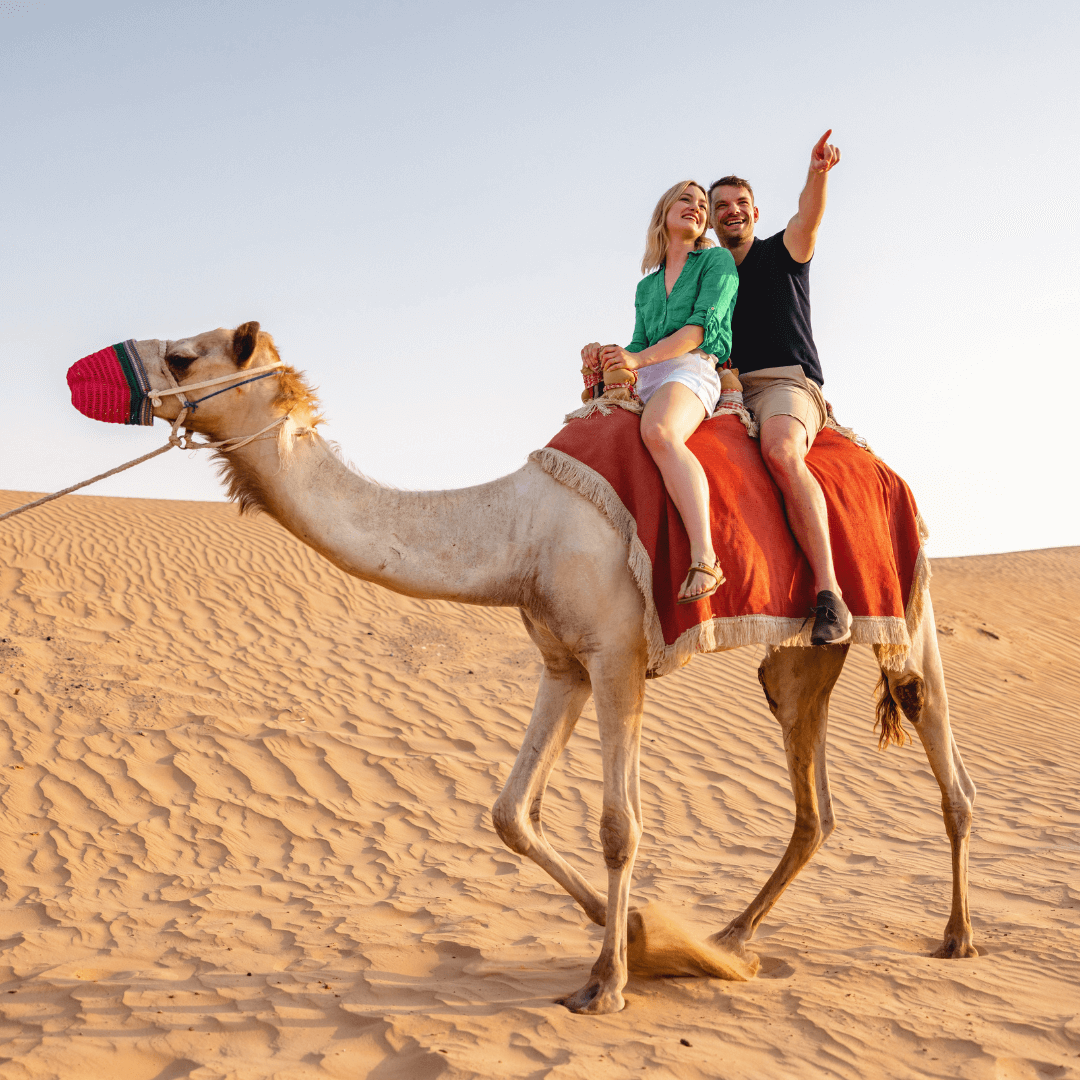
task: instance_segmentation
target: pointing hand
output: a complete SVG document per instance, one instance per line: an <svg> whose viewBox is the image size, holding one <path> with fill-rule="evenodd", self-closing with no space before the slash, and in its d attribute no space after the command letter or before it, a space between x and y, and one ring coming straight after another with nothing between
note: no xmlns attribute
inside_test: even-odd
<svg viewBox="0 0 1080 1080"><path fill-rule="evenodd" d="M840 161L841 153L839 148L827 142L828 138L832 133L832 129L828 129L818 141L812 150L810 168L812 172L821 173L826 173Z"/></svg>

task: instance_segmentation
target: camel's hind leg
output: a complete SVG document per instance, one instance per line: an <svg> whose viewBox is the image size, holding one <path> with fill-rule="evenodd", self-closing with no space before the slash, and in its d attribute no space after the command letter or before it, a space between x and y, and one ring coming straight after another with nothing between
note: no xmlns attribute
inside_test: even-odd
<svg viewBox="0 0 1080 1080"><path fill-rule="evenodd" d="M515 852L528 856L569 892L594 923L604 925L607 901L552 848L543 832L541 821L542 800L551 771L568 740L591 691L589 675L577 660L567 655L558 658L545 654L545 664L530 724L510 775L493 809L493 823L501 839Z"/></svg>
<svg viewBox="0 0 1080 1080"><path fill-rule="evenodd" d="M746 957L745 945L782 893L830 834L835 826L826 766L826 744L829 698L845 661L849 645L769 649L758 672L770 709L781 725L796 808L796 819L790 842L778 866L748 908L709 941Z"/></svg>
<svg viewBox="0 0 1080 1080"><path fill-rule="evenodd" d="M943 944L933 955L940 958L962 958L978 955L973 945L968 900L968 852L975 788L965 768L951 731L947 697L933 611L927 595L922 623L914 638L905 668L901 673L883 671L883 692L878 711L883 730L883 739L890 729L900 738L898 708L911 721L917 731L942 794L942 811L952 853L952 894L951 913L944 933Z"/></svg>

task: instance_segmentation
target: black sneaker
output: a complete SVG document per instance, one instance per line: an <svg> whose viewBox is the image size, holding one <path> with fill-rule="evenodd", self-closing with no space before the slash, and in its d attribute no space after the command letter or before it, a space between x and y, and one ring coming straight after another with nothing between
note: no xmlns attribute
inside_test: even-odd
<svg viewBox="0 0 1080 1080"><path fill-rule="evenodd" d="M849 610L841 598L829 590L824 590L818 593L816 606L811 609L815 618L811 636L811 644L816 646L842 643L850 639L852 618Z"/></svg>

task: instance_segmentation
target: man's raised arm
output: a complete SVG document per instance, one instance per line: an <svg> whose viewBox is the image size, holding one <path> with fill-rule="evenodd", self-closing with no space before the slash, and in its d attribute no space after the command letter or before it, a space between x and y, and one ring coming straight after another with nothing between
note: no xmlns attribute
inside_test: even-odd
<svg viewBox="0 0 1080 1080"><path fill-rule="evenodd" d="M838 148L827 141L833 130L829 128L813 147L807 180L799 199L799 210L790 220L784 233L784 244L793 259L800 263L808 262L814 254L817 234L825 210L827 189L827 174L840 160L841 154Z"/></svg>

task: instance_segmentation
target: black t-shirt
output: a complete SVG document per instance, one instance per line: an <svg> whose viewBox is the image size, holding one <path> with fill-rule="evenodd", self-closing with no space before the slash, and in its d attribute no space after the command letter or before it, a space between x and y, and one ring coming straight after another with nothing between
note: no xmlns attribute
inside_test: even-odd
<svg viewBox="0 0 1080 1080"><path fill-rule="evenodd" d="M812 334L809 289L809 263L799 263L792 258L783 241L783 231L764 240L756 238L739 267L739 287L732 323L732 365L744 374L762 369L800 364L807 376L822 386L823 380L819 358Z"/></svg>

